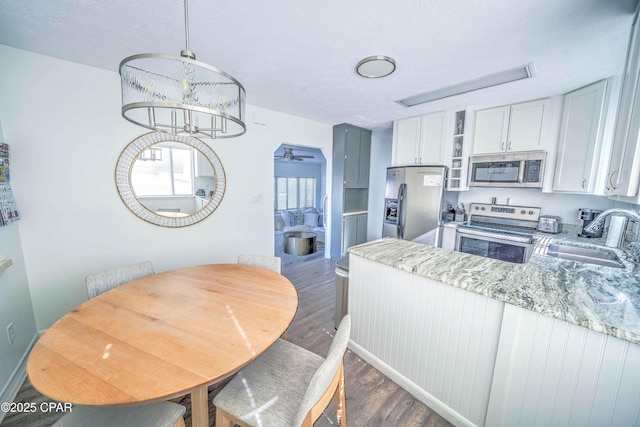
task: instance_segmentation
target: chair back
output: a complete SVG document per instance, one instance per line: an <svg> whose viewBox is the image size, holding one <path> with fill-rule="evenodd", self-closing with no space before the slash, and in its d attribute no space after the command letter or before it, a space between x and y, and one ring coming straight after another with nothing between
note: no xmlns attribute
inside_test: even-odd
<svg viewBox="0 0 640 427"><path fill-rule="evenodd" d="M273 256L253 255L242 255L242 254L238 256L238 263L243 264L252 265L262 267L281 273L281 258Z"/></svg>
<svg viewBox="0 0 640 427"><path fill-rule="evenodd" d="M152 263L149 261L141 263L120 267L86 276L85 281L88 297L91 299L113 288L129 282L155 273Z"/></svg>
<svg viewBox="0 0 640 427"><path fill-rule="evenodd" d="M330 347L326 358L313 376L307 389L293 423L294 427L303 425L309 414L331 387L333 389L332 384L342 368L342 361L348 345L351 327L351 322L350 315L346 314L342 319ZM320 410L324 410L324 404L323 406Z"/></svg>

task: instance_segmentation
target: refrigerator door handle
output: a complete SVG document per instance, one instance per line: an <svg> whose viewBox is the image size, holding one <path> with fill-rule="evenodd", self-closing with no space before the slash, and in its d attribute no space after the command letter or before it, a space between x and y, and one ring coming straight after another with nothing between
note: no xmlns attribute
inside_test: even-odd
<svg viewBox="0 0 640 427"><path fill-rule="evenodd" d="M397 235L399 239L404 239L404 227L405 205L406 187L406 183L402 183L399 188L398 195L398 200L397 223Z"/></svg>

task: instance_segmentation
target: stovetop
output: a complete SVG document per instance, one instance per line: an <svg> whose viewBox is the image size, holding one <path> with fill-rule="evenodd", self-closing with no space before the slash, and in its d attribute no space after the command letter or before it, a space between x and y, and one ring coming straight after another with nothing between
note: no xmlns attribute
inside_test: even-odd
<svg viewBox="0 0 640 427"><path fill-rule="evenodd" d="M472 227L478 229L500 233L532 234L536 231L540 215L540 208L524 206L498 205L491 204L471 203L469 210L469 217L466 227Z"/></svg>

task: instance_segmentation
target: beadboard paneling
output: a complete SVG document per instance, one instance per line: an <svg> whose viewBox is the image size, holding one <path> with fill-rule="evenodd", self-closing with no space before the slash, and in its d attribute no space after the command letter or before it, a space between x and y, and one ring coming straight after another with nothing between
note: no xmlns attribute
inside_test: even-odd
<svg viewBox="0 0 640 427"><path fill-rule="evenodd" d="M487 418L487 426L636 426L640 424L640 346L556 319L506 304L491 398Z"/></svg>
<svg viewBox="0 0 640 427"><path fill-rule="evenodd" d="M413 393L420 399L426 395L429 405L436 403L448 413L442 415L458 424L484 426L498 343L504 303L491 299L353 255L350 259L349 311L352 317L352 341L367 352L367 357L376 357L375 364L402 377L397 380L403 383L410 383L423 392Z"/></svg>

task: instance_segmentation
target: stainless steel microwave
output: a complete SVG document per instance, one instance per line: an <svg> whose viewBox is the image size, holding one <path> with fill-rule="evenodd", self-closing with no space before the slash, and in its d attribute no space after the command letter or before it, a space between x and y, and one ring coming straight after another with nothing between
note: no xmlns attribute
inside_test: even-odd
<svg viewBox="0 0 640 427"><path fill-rule="evenodd" d="M542 188L547 153L543 151L531 151L527 152L471 156L469 164L468 185L471 187L496 187L507 188L511 187L520 188Z"/></svg>

